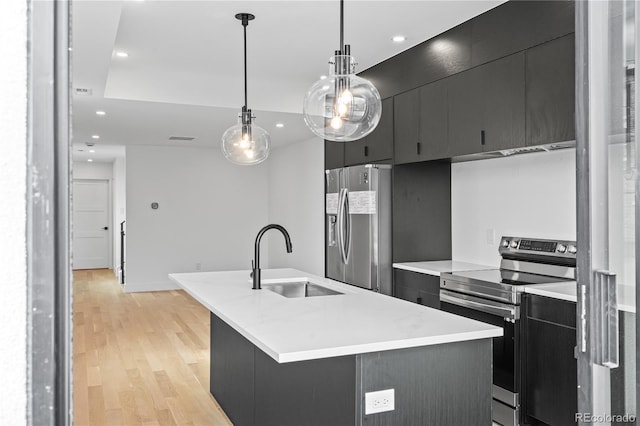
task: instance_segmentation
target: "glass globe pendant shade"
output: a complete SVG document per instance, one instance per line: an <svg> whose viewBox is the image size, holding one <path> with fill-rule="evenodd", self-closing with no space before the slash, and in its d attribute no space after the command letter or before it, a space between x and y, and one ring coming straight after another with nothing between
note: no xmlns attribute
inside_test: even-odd
<svg viewBox="0 0 640 426"><path fill-rule="evenodd" d="M311 86L304 99L303 110L305 122L312 132L323 139L342 142L358 140L372 132L379 123L382 107L380 95L374 85L367 80L355 75L355 63L353 57L349 55L336 55L330 59L330 76L320 80Z"/></svg>
<svg viewBox="0 0 640 426"><path fill-rule="evenodd" d="M222 150L225 157L228 161L238 165L255 165L264 161L269 155L271 144L270 137L266 130L256 125L252 120L256 117L251 117L250 112L241 114L237 124L227 129L222 137ZM243 117L245 114L249 114L249 118Z"/></svg>

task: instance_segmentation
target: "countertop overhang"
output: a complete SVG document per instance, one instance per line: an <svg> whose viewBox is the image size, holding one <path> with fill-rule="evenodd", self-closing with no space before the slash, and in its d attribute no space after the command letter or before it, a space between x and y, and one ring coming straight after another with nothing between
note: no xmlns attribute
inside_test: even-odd
<svg viewBox="0 0 640 426"><path fill-rule="evenodd" d="M266 289L253 291L248 270L236 271L186 273L169 274L169 278L202 304L251 342L278 362L282 363L441 344L502 336L501 328L324 278L293 269L267 269L262 271L263 284L288 281L308 280L342 293L338 295L303 298L287 298Z"/></svg>

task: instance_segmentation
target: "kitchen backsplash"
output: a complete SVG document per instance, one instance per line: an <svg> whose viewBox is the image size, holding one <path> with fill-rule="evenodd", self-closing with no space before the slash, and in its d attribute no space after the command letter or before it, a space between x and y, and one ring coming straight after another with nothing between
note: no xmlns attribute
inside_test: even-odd
<svg viewBox="0 0 640 426"><path fill-rule="evenodd" d="M452 258L458 260L497 266L500 259L497 249L499 238L503 235L514 235L528 237L576 240L576 189L575 148L558 151L520 155L509 157L452 164L451 169L452 235Z"/></svg>

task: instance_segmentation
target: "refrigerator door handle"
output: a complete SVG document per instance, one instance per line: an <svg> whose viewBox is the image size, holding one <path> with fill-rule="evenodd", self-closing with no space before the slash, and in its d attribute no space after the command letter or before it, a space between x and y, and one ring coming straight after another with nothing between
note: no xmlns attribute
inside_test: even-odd
<svg viewBox="0 0 640 426"><path fill-rule="evenodd" d="M339 193L337 209L337 239L336 237L338 249L341 261L344 263L344 257L343 249L344 251L343 240L343 197L344 189L341 188Z"/></svg>
<svg viewBox="0 0 640 426"><path fill-rule="evenodd" d="M337 219L338 227L338 236L337 238L339 251L342 262L345 264L347 263L347 258L345 246L345 200L347 196L347 191L345 188L341 188L338 203L338 215Z"/></svg>
<svg viewBox="0 0 640 426"><path fill-rule="evenodd" d="M349 196L348 189L345 189L344 203L345 229L344 252L345 252L344 263L348 265L349 261L351 248L351 216L349 212Z"/></svg>

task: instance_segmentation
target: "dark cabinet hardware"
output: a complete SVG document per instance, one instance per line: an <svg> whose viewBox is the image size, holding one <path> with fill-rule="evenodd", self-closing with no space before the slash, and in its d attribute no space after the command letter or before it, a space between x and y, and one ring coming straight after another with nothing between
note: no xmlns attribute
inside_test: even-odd
<svg viewBox="0 0 640 426"><path fill-rule="evenodd" d="M106 227L103 227L103 230L108 230L108 226L104 226Z"/></svg>
<svg viewBox="0 0 640 426"><path fill-rule="evenodd" d="M419 141L416 145L416 151L417 155L420 155L421 153L421 144Z"/></svg>
<svg viewBox="0 0 640 426"><path fill-rule="evenodd" d="M483 129L481 132L481 145L485 145L485 132Z"/></svg>
<svg viewBox="0 0 640 426"><path fill-rule="evenodd" d="M364 146L364 155L366 158L369 154L369 151L368 146Z"/></svg>

